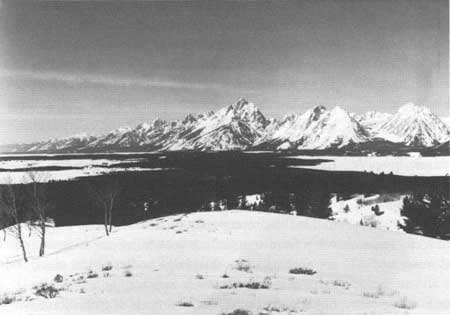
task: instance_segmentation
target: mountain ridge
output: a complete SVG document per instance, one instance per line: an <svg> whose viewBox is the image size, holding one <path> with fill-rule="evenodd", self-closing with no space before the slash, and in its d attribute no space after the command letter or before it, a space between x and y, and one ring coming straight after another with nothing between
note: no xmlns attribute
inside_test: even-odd
<svg viewBox="0 0 450 315"><path fill-rule="evenodd" d="M351 114L338 105L329 110L323 106L316 106L300 114L290 114L279 120L265 117L256 105L241 97L234 103L215 112L211 111L196 115L189 114L181 120L167 121L158 118L149 123L142 123L133 128L129 127L122 127L98 136L90 136L85 134L59 139L54 139L26 144L0 145L1 152L16 153L58 153L134 151L157 151L190 150L212 151L221 150L242 150L260 148L271 150L309 150L342 149L346 147L357 147L360 143L366 147L373 143L385 142L407 146L427 148L440 145L450 140L449 126L427 108L408 103L400 107L395 115L371 111L363 115Z"/></svg>

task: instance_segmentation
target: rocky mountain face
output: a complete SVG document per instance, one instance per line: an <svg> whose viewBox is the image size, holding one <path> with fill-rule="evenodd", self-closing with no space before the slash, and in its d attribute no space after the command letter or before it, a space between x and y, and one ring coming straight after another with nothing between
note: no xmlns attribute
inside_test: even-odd
<svg viewBox="0 0 450 315"><path fill-rule="evenodd" d="M209 112L195 116L189 113L183 120L169 121L157 119L150 123L144 123L132 128L121 128L99 136L90 136L84 135L29 144L2 146L1 151L6 152L61 152L93 152L183 150L238 150L256 148L262 148L272 150L314 150L334 148L338 149L350 146L360 146L369 147L373 144L382 142L393 144L399 143L408 146L430 147L444 143L450 139L449 127L427 108L409 104L404 105L394 115L372 111L362 115L351 114L340 107L330 109L320 106L309 109L305 113L289 115L280 120L266 118L256 106L244 99L240 99L235 103L214 112Z"/></svg>

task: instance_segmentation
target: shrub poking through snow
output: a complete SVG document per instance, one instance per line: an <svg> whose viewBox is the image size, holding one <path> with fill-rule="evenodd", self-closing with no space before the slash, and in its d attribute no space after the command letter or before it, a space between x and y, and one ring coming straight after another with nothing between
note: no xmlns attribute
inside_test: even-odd
<svg viewBox="0 0 450 315"><path fill-rule="evenodd" d="M376 292L363 292L363 296L368 298L372 298L376 299L380 297L380 295Z"/></svg>
<svg viewBox="0 0 450 315"><path fill-rule="evenodd" d="M394 306L401 309L413 309L417 307L417 303L413 301L412 301L405 296L401 298L394 303Z"/></svg>
<svg viewBox="0 0 450 315"><path fill-rule="evenodd" d="M349 282L341 280L334 280L333 283L334 286L341 287L347 290L350 288L351 284Z"/></svg>
<svg viewBox="0 0 450 315"><path fill-rule="evenodd" d="M235 269L239 271L241 271L249 273L251 272L251 267L247 260L243 259L239 260L237 260L235 261L236 265Z"/></svg>
<svg viewBox="0 0 450 315"><path fill-rule="evenodd" d="M132 277L132 272L130 270L126 270L124 274L125 277Z"/></svg>
<svg viewBox="0 0 450 315"><path fill-rule="evenodd" d="M385 287L382 285L378 285L376 291L372 292L367 291L363 292L363 296L365 297L372 298L378 298L386 295L391 296L398 294L398 291L394 290L387 291Z"/></svg>
<svg viewBox="0 0 450 315"><path fill-rule="evenodd" d="M59 274L58 274L54 277L54 281L57 283L59 283L63 282L63 276Z"/></svg>
<svg viewBox="0 0 450 315"><path fill-rule="evenodd" d="M289 307L282 305L269 305L265 307L262 309L266 312L260 312L259 315L265 314L270 315L268 314L279 313L285 313L287 314L296 313L298 312L294 309L290 309Z"/></svg>
<svg viewBox="0 0 450 315"><path fill-rule="evenodd" d="M216 301L214 300L205 300L201 302L205 305L211 306L220 304Z"/></svg>
<svg viewBox="0 0 450 315"><path fill-rule="evenodd" d="M38 296L45 297L43 298L50 299L54 298L60 293L58 292L62 289L59 289L52 285L46 284L48 283L44 283L39 286L35 286L33 289L35 290L34 294Z"/></svg>
<svg viewBox="0 0 450 315"><path fill-rule="evenodd" d="M378 204L375 204L377 205L371 207L371 209L375 214L375 215L379 216L383 214L384 214L384 212L380 210L380 208Z"/></svg>
<svg viewBox="0 0 450 315"><path fill-rule="evenodd" d="M196 280L197 279L201 280L204 279L204 276L200 274L197 274L196 276Z"/></svg>
<svg viewBox="0 0 450 315"><path fill-rule="evenodd" d="M74 282L78 284L85 283L86 283L85 277L82 275L77 276L76 278L72 278L72 282Z"/></svg>
<svg viewBox="0 0 450 315"><path fill-rule="evenodd" d="M94 272L91 270L90 270L87 275L88 280L89 279L96 278L98 277L98 274Z"/></svg>
<svg viewBox="0 0 450 315"><path fill-rule="evenodd" d="M181 302L175 305L178 305L176 306L187 307L192 307L195 305L190 302Z"/></svg>
<svg viewBox="0 0 450 315"><path fill-rule="evenodd" d="M314 275L314 274L318 273L314 270L309 268L305 268L299 267L298 268L294 268L289 270L289 273L294 274Z"/></svg>
<svg viewBox="0 0 450 315"><path fill-rule="evenodd" d="M252 313L250 311L242 309L235 309L234 311L227 313L222 313L222 315L252 315Z"/></svg>
<svg viewBox="0 0 450 315"><path fill-rule="evenodd" d="M102 271L111 271L113 268L112 264L108 263L108 264L102 266Z"/></svg>
<svg viewBox="0 0 450 315"><path fill-rule="evenodd" d="M222 276L222 278L229 278L229 274L228 276L225 272Z"/></svg>
<svg viewBox="0 0 450 315"><path fill-rule="evenodd" d="M238 288L257 289L269 289L271 285L271 279L267 276L262 283L260 282L256 282L254 281L246 283L238 282L240 283L233 283L229 285L224 285L219 288L224 289L234 289Z"/></svg>
<svg viewBox="0 0 450 315"><path fill-rule="evenodd" d="M12 296L5 294L6 295L0 296L0 305L4 305L13 303L16 299L14 296Z"/></svg>
<svg viewBox="0 0 450 315"><path fill-rule="evenodd" d="M346 213L350 212L350 208L348 204L347 203L343 209L345 213Z"/></svg>

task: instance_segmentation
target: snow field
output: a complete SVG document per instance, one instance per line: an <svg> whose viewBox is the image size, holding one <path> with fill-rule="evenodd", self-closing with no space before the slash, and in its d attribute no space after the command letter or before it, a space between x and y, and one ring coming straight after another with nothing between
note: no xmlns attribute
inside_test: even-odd
<svg viewBox="0 0 450 315"><path fill-rule="evenodd" d="M450 270L449 243L444 241L331 221L269 213L242 211L225 211L221 212L205 212L159 218L128 226L115 228L110 237L103 236L103 227L98 226L49 228L47 255L41 259L36 257L38 243L33 236L27 240L32 260L26 264L18 260L20 252L15 239L8 236L6 243L1 243L0 294L15 294L23 300L0 306L0 310L6 314L93 314L130 314L227 314L240 307L253 313L286 314L295 312L309 314L446 314L450 308ZM55 299L45 299L34 295L32 287L44 282L65 288ZM309 268L318 272L312 275L290 274L288 270L298 267ZM270 283L267 289L239 288L239 284L260 283ZM61 274L65 279L59 284L53 281L56 274ZM112 266L106 277L102 269L106 264ZM99 276L88 279L90 269ZM27 295L34 300L25 301ZM401 306L412 306L408 310ZM132 276L126 277L127 270Z"/></svg>

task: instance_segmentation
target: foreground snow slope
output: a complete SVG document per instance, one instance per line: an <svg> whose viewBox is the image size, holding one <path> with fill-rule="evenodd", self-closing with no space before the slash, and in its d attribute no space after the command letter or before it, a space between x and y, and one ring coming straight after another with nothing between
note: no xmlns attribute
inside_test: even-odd
<svg viewBox="0 0 450 315"><path fill-rule="evenodd" d="M0 313L7 314L225 314L239 308L248 310L253 314L288 314L293 311L309 314L397 314L413 313L428 314L446 314L450 308L450 244L445 241L323 220L268 213L240 211L225 211L172 216L119 228L108 238L102 236L102 229L98 226L55 228L49 230L47 257L34 258L27 264L12 260L10 256L19 254L12 238L1 244L0 292L10 294L21 289L15 296L23 300L0 306ZM55 299L46 299L33 295L32 286L44 282L52 283L56 273L63 275L64 282L53 284L65 289ZM269 289L219 288L223 286L232 287L233 283L264 282L269 285ZM290 274L289 270L296 267L311 268L318 272L314 275ZM93 278L86 278L89 269L99 275ZM111 271L102 271L102 265L112 265ZM178 305L183 302L192 304L191 308ZM38 244L27 238L32 248ZM28 296L34 297L33 301L23 301ZM394 305L408 307L412 309L399 308Z"/></svg>

